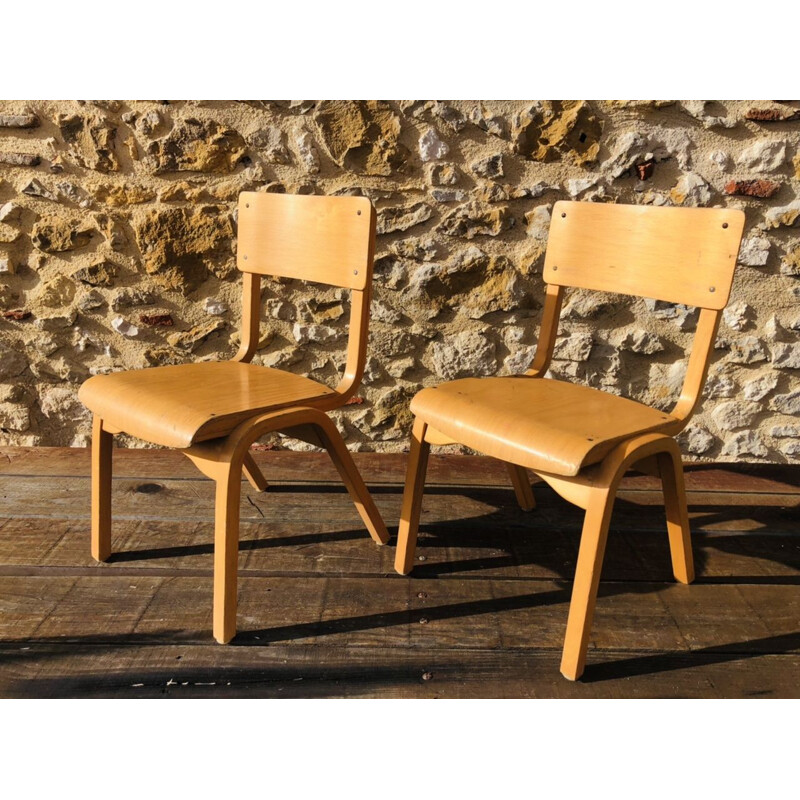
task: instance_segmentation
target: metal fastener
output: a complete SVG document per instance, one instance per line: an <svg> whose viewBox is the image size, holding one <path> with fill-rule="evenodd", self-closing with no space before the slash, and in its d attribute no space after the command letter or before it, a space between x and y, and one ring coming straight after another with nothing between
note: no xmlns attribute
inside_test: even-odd
<svg viewBox="0 0 800 800"><path fill-rule="evenodd" d="M358 275L358 270L353 270L353 274L355 275Z"/></svg>
<svg viewBox="0 0 800 800"><path fill-rule="evenodd" d="M362 211L361 213L361 210L357 210L357 215L361 215Z"/></svg>
<svg viewBox="0 0 800 800"><path fill-rule="evenodd" d="M715 292L715 288L716 287L712 286L708 288L711 293Z"/></svg>
<svg viewBox="0 0 800 800"><path fill-rule="evenodd" d="M562 213L561 217L564 218L566 218L566 213Z"/></svg>
<svg viewBox="0 0 800 800"><path fill-rule="evenodd" d="M554 266L552 267L553 271L557 271L558 269L558 267L556 266Z"/></svg>
<svg viewBox="0 0 800 800"><path fill-rule="evenodd" d="M727 229L728 228L728 224L729 223L725 222L721 224L723 229Z"/></svg>
<svg viewBox="0 0 800 800"><path fill-rule="evenodd" d="M249 208L250 206L250 204L248 203L246 203L246 208Z"/></svg>
<svg viewBox="0 0 800 800"><path fill-rule="evenodd" d="M248 256L246 255L245 256L244 254L243 259L245 262L248 258Z"/></svg>

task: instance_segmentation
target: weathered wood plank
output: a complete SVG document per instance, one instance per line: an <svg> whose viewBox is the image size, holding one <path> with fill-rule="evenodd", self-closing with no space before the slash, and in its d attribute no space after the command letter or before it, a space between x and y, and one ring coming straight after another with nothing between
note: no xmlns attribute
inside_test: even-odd
<svg viewBox="0 0 800 800"><path fill-rule="evenodd" d="M687 491L713 491L800 494L800 465L718 464L686 464ZM0 447L0 474L77 477L88 477L90 473L89 450L82 448L22 448ZM487 457L440 454L434 453L430 458L426 482L431 485L507 486L509 480L504 464ZM114 453L114 473L116 477L135 477L155 479L202 479L193 465L179 452L162 449L115 448ZM277 450L254 452L254 458L269 481L299 482L314 481L339 483L339 477L326 454ZM406 454L353 453L354 460L368 484L403 484L405 477ZM631 475L623 483L623 488L659 490L659 481L651 476Z"/></svg>
<svg viewBox="0 0 800 800"><path fill-rule="evenodd" d="M571 586L564 581L438 580L421 579L257 578L241 577L238 644L324 644L339 647L412 647L427 651L446 649L561 650ZM55 641L71 641L78 647L121 641L132 644L209 643L211 634L211 580L192 577L4 577L0 577L0 642L22 646ZM603 582L589 650L690 651L735 641L738 652L761 651L762 642L773 637L797 634L800 617L800 594L794 586L759 586L699 585L691 586L645 583Z"/></svg>
<svg viewBox="0 0 800 800"><path fill-rule="evenodd" d="M773 637L765 654L719 650L690 653L632 653L611 651L594 654L581 682L566 682L558 672L560 654L549 652L520 652L448 650L425 652L412 648L339 648L321 645L222 647L218 646L148 645L121 642L79 647L66 644L0 645L0 696L11 698L49 697L148 698L174 697L357 698L691 698L800 697L800 659L797 637Z"/></svg>
<svg viewBox="0 0 800 800"><path fill-rule="evenodd" d="M690 587L673 584L658 482L644 475L625 480L613 519L584 684L566 682L557 673L582 515L537 483L537 511L519 511L503 465L480 457L433 456L414 578L397 577L392 568L393 548L373 545L325 455L276 451L255 453L272 486L266 493L243 491L239 635L229 648L211 644L213 489L181 454L151 450L116 450L114 561L101 566L91 560L88 548L88 453L74 449L0 450L0 696L526 697L689 697L800 696L800 539L796 469L696 466L687 472L698 581ZM356 458L391 529L396 525L406 457L358 453Z"/></svg>
<svg viewBox="0 0 800 800"><path fill-rule="evenodd" d="M511 488L432 486L423 499L421 530L433 524L463 530L471 525L539 530L555 527L565 531L581 526L581 511L561 500L550 489L535 489L537 508L530 514L516 508ZM205 521L213 517L214 494L212 482L188 480L133 480L122 478L113 481L112 507L114 519ZM688 492L688 502L693 531L746 531L766 528L788 532L796 530L800 495ZM272 485L265 492L257 493L248 485L242 492L240 512L242 522L289 520L311 522L334 518L346 524L359 518L343 486ZM47 481L29 476L20 476L0 484L0 512L6 517L36 517L79 520L89 518L89 481L85 478L54 478ZM659 491L620 491L615 505L612 526L629 530L660 530L663 498ZM375 502L390 527L395 525L400 513L401 493L397 487L372 487Z"/></svg>
<svg viewBox="0 0 800 800"><path fill-rule="evenodd" d="M5 520L0 528L0 574L22 574L10 568L33 567L43 570L101 570L100 574L127 573L180 574L184 571L210 575L213 561L213 522L116 520L114 527L114 555L106 567L95 563L89 554L89 521L28 518ZM576 563L579 529L486 526L451 525L426 527L421 534L415 573L416 578L572 578ZM370 576L393 575L394 546L376 547L355 518L348 527L344 520L332 519L325 522L266 521L241 525L239 570L268 575L294 574ZM761 530L750 533L694 532L693 539L698 581L800 583L800 535ZM631 532L612 527L603 572L603 580L655 580L673 582L665 530Z"/></svg>

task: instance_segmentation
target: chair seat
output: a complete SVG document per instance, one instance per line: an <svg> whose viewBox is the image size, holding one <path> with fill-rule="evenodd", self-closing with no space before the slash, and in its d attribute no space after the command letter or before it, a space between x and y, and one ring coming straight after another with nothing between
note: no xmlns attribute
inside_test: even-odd
<svg viewBox="0 0 800 800"><path fill-rule="evenodd" d="M95 376L84 383L79 392L79 399L111 429L116 429L153 443L175 448L186 448L198 442L226 435L240 423L258 413L294 405L319 405L322 400L336 394L333 390L308 378L279 370L240 362L224 361L149 368Z"/></svg>
<svg viewBox="0 0 800 800"><path fill-rule="evenodd" d="M667 414L634 401L584 386L551 379L523 377L463 378L422 390L412 400L411 411L433 428L454 440L478 451L531 469L566 476L575 476L584 467L599 461L620 441L633 435L649 432L667 432L679 422Z"/></svg>

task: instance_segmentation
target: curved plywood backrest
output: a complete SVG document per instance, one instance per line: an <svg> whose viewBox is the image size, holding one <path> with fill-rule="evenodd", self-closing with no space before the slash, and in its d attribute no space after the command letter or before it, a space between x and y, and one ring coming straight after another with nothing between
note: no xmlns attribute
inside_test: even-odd
<svg viewBox="0 0 800 800"><path fill-rule="evenodd" d="M361 197L331 197L308 195L293 195L253 192L244 192L239 195L237 266L243 272L304 280L363 291L371 279L374 244L375 213L369 199Z"/></svg>
<svg viewBox="0 0 800 800"><path fill-rule="evenodd" d="M660 207L561 201L553 207L543 278L548 284L620 293L719 310L727 305L744 224L744 214L741 210Z"/></svg>

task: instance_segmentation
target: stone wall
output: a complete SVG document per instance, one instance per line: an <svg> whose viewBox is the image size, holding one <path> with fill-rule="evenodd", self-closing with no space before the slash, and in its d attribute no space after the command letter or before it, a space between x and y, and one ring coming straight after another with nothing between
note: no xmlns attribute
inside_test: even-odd
<svg viewBox="0 0 800 800"><path fill-rule="evenodd" d="M355 402L339 412L336 420L353 449L400 450L407 444L410 399L418 388L461 376L524 371L531 359L543 296L541 270L551 206L559 198L660 205L725 206L745 209L748 221L732 296L720 331L703 407L683 439L688 457L784 462L800 460L800 346L796 336L800 326L800 102L268 102L15 102L0 102L0 440L3 444L84 445L91 421L76 398L77 386L90 375L115 370L230 357L237 345L241 290L234 262L237 194L241 191L368 195L378 210L378 249L367 377ZM574 292L567 303L551 373L668 408L677 395L696 318L693 309L652 301ZM267 280L262 348L254 361L334 383L343 360L348 304L347 292Z"/></svg>

